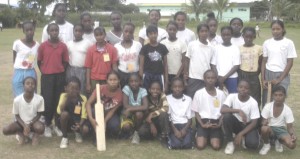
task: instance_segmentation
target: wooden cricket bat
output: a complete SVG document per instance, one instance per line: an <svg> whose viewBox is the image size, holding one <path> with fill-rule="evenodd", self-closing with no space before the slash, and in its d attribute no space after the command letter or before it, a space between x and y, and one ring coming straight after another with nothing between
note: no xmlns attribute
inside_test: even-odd
<svg viewBox="0 0 300 159"><path fill-rule="evenodd" d="M105 151L106 149L105 129L104 114L104 110L103 105L101 101L100 94L100 84L96 84L96 89L97 101L95 105L95 118L97 123L96 130L97 149L99 151Z"/></svg>
<svg viewBox="0 0 300 159"><path fill-rule="evenodd" d="M271 102L271 97L272 89L272 85L270 81L268 81L267 86L268 84L267 88L268 86L267 97L267 103Z"/></svg>

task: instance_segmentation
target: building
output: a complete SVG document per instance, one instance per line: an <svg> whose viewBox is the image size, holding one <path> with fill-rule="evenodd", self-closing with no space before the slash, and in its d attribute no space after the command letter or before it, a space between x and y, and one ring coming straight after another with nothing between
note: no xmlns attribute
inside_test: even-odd
<svg viewBox="0 0 300 159"><path fill-rule="evenodd" d="M148 14L151 9L157 9L161 11L162 19L163 20L168 20L178 11L188 11L188 7L184 4L188 4L186 3L173 3L169 2L171 3L136 3L136 4L139 8L140 12ZM227 22L231 19L235 17L239 17L240 18L244 21L250 21L250 8L252 5L252 3L235 3L232 8L229 9L223 12L222 20L219 21ZM195 14L193 13L188 13L188 16L190 20L195 20ZM205 20L206 18L206 14L200 14L199 17L200 20ZM217 17L218 13L215 9L213 12L214 12ZM191 12L190 9L189 12Z"/></svg>

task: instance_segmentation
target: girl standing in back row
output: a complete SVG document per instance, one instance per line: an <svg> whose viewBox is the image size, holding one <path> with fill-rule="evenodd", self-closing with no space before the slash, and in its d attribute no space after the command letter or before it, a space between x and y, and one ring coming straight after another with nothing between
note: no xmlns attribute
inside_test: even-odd
<svg viewBox="0 0 300 159"><path fill-rule="evenodd" d="M44 27L42 34L42 38L41 42L43 42L47 41L50 37L47 32L47 28L50 23L54 23L58 24L59 28L59 40L65 43L66 43L69 41L73 40L73 25L67 21L65 19L67 10L65 4L61 3L57 3L54 8L52 15L54 17L54 21L50 22L49 24Z"/></svg>
<svg viewBox="0 0 300 159"><path fill-rule="evenodd" d="M16 97L21 94L22 94L24 90L23 87L23 80L28 76L32 77L36 79L36 72L34 68L37 54L38 46L39 48L39 43L33 40L35 28L33 22L28 21L23 23L22 27L23 29L23 33L25 34L25 38L23 39L16 40L13 45L13 56L14 68L13 81L12 81L14 97Z"/></svg>
<svg viewBox="0 0 300 159"><path fill-rule="evenodd" d="M293 41L285 37L286 32L283 21L276 20L271 23L271 28L273 37L265 41L263 45L263 57L261 71L261 78L264 90L263 91L263 105L265 104L267 96L267 81L271 82L273 86L276 85L281 85L287 90L290 83L290 78L289 73L292 67L294 58L298 57L296 51Z"/></svg>

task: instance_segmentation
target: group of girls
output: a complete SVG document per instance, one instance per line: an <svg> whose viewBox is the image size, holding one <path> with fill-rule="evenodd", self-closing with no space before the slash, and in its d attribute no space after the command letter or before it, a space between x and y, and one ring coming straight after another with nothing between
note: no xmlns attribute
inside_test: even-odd
<svg viewBox="0 0 300 159"><path fill-rule="evenodd" d="M158 137L162 143L171 149L192 148L194 135L196 138L196 145L200 150L205 147L209 139L212 147L216 150L220 149L224 133L227 143L225 154L232 154L236 145L243 143L247 147L256 149L259 145L259 138L256 125L260 117L259 108L261 104L261 88L259 78L260 71L264 92L269 81L274 87L273 93L275 102L270 105L277 109L277 117L272 114L267 117L269 109L262 115L264 119L276 118L280 116L290 115L288 122L282 117L281 126L288 123L288 128L279 130L276 122L272 125L264 120L262 130L265 143L260 154L266 154L268 150L268 135L276 133L278 140L277 148L282 143L290 148L294 148L296 139L292 124L293 120L290 108L283 104L289 83L289 73L294 60L297 56L293 42L285 37L284 23L278 20L271 23L273 38L266 40L263 47L253 44L256 35L254 27L245 27L241 33L243 22L240 18L234 18L230 21L230 25L221 28L221 36L217 35L218 22L214 17L210 17L206 22L197 26L196 35L185 26L187 15L183 12L177 12L174 17L174 21L170 21L165 29L157 27L161 16L159 10L150 10L149 15L149 25L139 31L139 42L134 41L135 26L131 23L122 24L122 14L118 12L111 12L110 19L113 29L107 33L103 27L93 28L91 14L84 12L80 17L80 24L73 25L65 20L66 10L65 4L57 3L53 11L54 21L44 27L41 45L33 39L35 27L31 21L23 24L24 39L18 40L13 44L14 65L13 88L15 97L14 110L19 108L16 103L24 98L28 106L35 95L31 88L36 88L35 58L41 73L41 92L42 100L29 116L33 119L22 118L26 112L14 111L17 121L3 129L4 134L17 134L21 144L25 142L30 130L34 132L33 144L38 143L37 136L43 133L47 137L51 137L53 131L62 138L60 147L65 149L68 145L68 130L74 130L76 142L82 142L82 135L93 134L97 123L95 119L94 106L96 99L96 83L101 84L101 99L104 106L105 124L107 137L132 138L131 142L137 144L143 139L150 139ZM194 115L196 119L196 135L191 128ZM42 118L43 125L38 121L43 111ZM284 97L277 99L276 93ZM30 90L26 84L31 82ZM289 113L282 114L283 109ZM55 121L52 126L53 117ZM232 133L236 134L234 139Z"/></svg>

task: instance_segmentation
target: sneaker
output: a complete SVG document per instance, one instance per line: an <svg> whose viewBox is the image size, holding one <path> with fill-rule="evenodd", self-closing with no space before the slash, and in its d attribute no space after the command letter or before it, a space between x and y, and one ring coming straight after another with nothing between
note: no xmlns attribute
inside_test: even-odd
<svg viewBox="0 0 300 159"><path fill-rule="evenodd" d="M83 142L81 134L77 132L75 132L75 141L78 143L82 143Z"/></svg>
<svg viewBox="0 0 300 159"><path fill-rule="evenodd" d="M45 116L42 115L39 120L41 122L44 124L45 124Z"/></svg>
<svg viewBox="0 0 300 159"><path fill-rule="evenodd" d="M137 131L135 131L133 135L131 143L135 144L139 144L140 142L140 137Z"/></svg>
<svg viewBox="0 0 300 159"><path fill-rule="evenodd" d="M269 144L264 144L263 146L259 152L260 155L266 155L271 148L270 142Z"/></svg>
<svg viewBox="0 0 300 159"><path fill-rule="evenodd" d="M230 155L233 154L235 147L233 142L228 142L224 152L226 152L224 153Z"/></svg>
<svg viewBox="0 0 300 159"><path fill-rule="evenodd" d="M55 134L59 137L62 137L63 135L61 131L57 126L53 126L53 130Z"/></svg>
<svg viewBox="0 0 300 159"><path fill-rule="evenodd" d="M52 135L51 128L48 126L46 126L44 132L44 136L47 137L52 137Z"/></svg>
<svg viewBox="0 0 300 159"><path fill-rule="evenodd" d="M65 138L63 137L60 144L60 148L67 148L68 146L68 138Z"/></svg>
<svg viewBox="0 0 300 159"><path fill-rule="evenodd" d="M281 143L278 141L280 140L276 140L275 143L275 148L276 152L283 152L283 147Z"/></svg>
<svg viewBox="0 0 300 159"><path fill-rule="evenodd" d="M21 134L17 134L16 136L17 142L18 140L18 145L23 145L25 142L25 136Z"/></svg>

